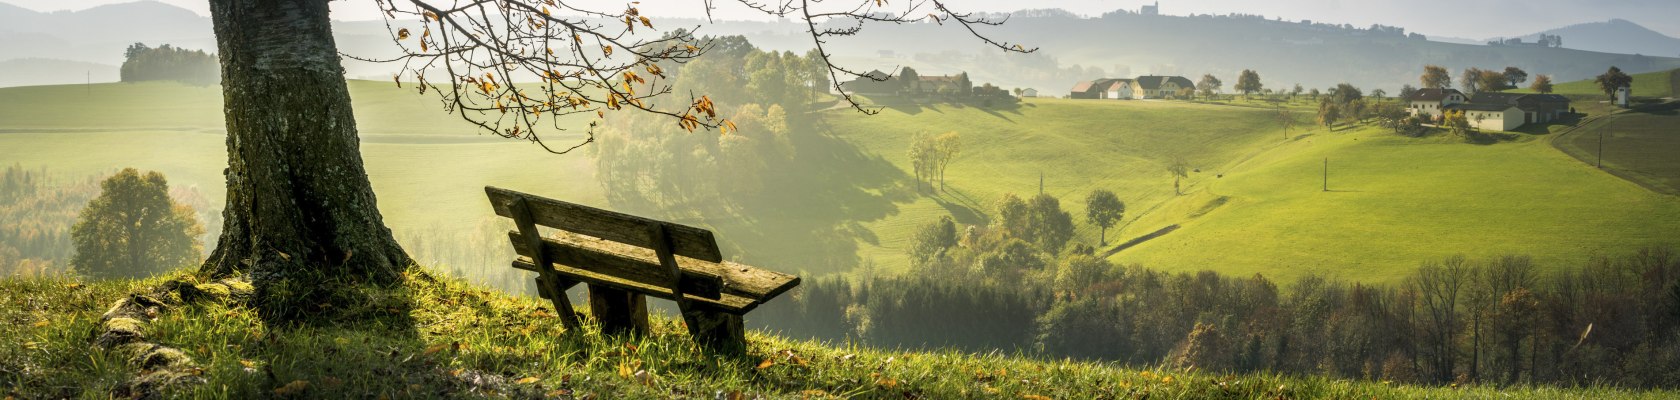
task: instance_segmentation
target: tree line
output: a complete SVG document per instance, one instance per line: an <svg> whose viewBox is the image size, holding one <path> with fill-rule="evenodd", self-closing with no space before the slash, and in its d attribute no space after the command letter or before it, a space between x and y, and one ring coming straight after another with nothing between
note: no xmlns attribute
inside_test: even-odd
<svg viewBox="0 0 1680 400"><path fill-rule="evenodd" d="M1071 241L1075 221L1053 196L1041 194L1028 199L1008 194L996 204L992 222L965 227L946 217L925 223L906 247L912 269L899 275L877 275L871 267L851 277L818 278L801 286L790 301L771 302L752 315L759 327L797 337L861 341L877 347L946 348L973 351L1021 351L1048 358L1075 358L1231 372L1277 372L1425 384L1508 384L1609 385L1646 388L1680 386L1680 340L1680 254L1665 248L1648 248L1620 258L1601 257L1572 267L1544 268L1525 256L1509 255L1478 259L1455 256L1423 263L1395 284L1378 285L1344 282L1312 274L1283 285L1259 274L1240 278L1215 272L1167 273L1136 265L1116 265L1095 248ZM1124 203L1100 190L1087 197L1087 223L1106 228L1123 217Z"/></svg>
<svg viewBox="0 0 1680 400"><path fill-rule="evenodd" d="M176 81L188 84L204 86L219 84L220 80L220 65L216 55L207 53L202 50L188 50L165 44L155 47L149 47L143 43L134 43L125 50L125 60L120 69L121 82L164 81Z"/></svg>
<svg viewBox="0 0 1680 400"><path fill-rule="evenodd" d="M1168 273L1137 266L1119 266L1099 257L1075 251L1054 262L1028 262L1006 274L993 265L959 270L918 269L901 276L819 279L803 285L792 301L772 302L753 315L763 328L798 337L861 341L879 347L948 348L977 352L1018 350L1046 358L1072 358L1232 372L1276 372L1422 384L1545 384L1569 386L1602 385L1642 388L1680 387L1680 333L1680 254L1654 247L1619 258L1603 257L1546 275L1526 256L1503 256L1472 260L1461 255L1424 263L1396 285L1366 285L1308 275L1283 288L1264 276L1234 277L1212 272Z"/></svg>

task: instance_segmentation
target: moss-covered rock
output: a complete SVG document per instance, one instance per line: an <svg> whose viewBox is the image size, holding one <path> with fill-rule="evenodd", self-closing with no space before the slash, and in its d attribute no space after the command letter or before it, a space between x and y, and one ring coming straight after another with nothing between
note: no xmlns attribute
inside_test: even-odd
<svg viewBox="0 0 1680 400"><path fill-rule="evenodd" d="M96 345L107 348L143 341L145 324L138 319L126 317L107 318L102 324L101 329L94 339Z"/></svg>

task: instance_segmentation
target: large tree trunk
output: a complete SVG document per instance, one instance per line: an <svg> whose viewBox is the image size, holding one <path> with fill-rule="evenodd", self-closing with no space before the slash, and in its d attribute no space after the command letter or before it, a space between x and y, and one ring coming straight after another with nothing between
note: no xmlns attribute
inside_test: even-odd
<svg viewBox="0 0 1680 400"><path fill-rule="evenodd" d="M210 0L210 6L221 60L229 163L226 170L227 196L223 230L216 249L200 270L213 278L246 272L254 283L259 308L270 318L288 319L311 310L284 305L290 302L304 305L321 282L394 283L411 261L384 224L363 165L351 103L330 26L327 0Z"/></svg>

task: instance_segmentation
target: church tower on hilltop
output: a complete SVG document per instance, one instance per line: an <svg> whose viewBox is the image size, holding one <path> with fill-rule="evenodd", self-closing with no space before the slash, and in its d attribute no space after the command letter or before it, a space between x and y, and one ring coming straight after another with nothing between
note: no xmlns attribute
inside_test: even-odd
<svg viewBox="0 0 1680 400"><path fill-rule="evenodd" d="M1159 2L1157 1L1152 5L1147 5L1142 7L1141 14L1147 16L1155 16L1159 15Z"/></svg>

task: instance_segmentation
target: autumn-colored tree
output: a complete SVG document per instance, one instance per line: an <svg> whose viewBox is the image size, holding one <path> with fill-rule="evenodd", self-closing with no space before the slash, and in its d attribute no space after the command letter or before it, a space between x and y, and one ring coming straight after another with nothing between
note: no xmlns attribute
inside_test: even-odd
<svg viewBox="0 0 1680 400"><path fill-rule="evenodd" d="M1460 89L1467 94L1473 94L1483 90L1483 80L1479 79L1483 76L1484 70L1472 67L1462 71L1459 80Z"/></svg>
<svg viewBox="0 0 1680 400"><path fill-rule="evenodd" d="M1106 245L1106 230L1112 227L1123 218L1125 211L1125 204L1111 191L1099 189L1091 192L1086 199L1087 221L1092 224L1100 227L1100 245Z"/></svg>
<svg viewBox="0 0 1680 400"><path fill-rule="evenodd" d="M1552 93L1554 91L1551 75L1538 75L1530 85L1530 89L1538 93L1545 94Z"/></svg>
<svg viewBox="0 0 1680 400"><path fill-rule="evenodd" d="M1611 66L1607 72L1596 77L1594 81L1605 94L1613 99L1617 89L1623 87L1630 87L1633 82L1633 77L1625 73L1617 67Z"/></svg>
<svg viewBox="0 0 1680 400"><path fill-rule="evenodd" d="M1476 72L1475 80L1477 81L1477 87L1480 91L1493 92L1502 91L1516 86L1508 86L1510 77L1504 73L1494 70L1480 70ZM1527 79L1525 74L1524 79Z"/></svg>
<svg viewBox="0 0 1680 400"><path fill-rule="evenodd" d="M191 209L171 201L165 176L155 171L143 174L132 168L126 168L101 183L102 192L84 208L72 230L75 253L71 263L81 274L101 278L125 278L142 277L201 261L202 252L197 237L204 232Z"/></svg>
<svg viewBox="0 0 1680 400"><path fill-rule="evenodd" d="M1443 113L1442 119L1440 125L1454 135L1458 136L1467 140L1472 140L1475 134L1475 130L1464 111L1452 111L1450 110Z"/></svg>
<svg viewBox="0 0 1680 400"><path fill-rule="evenodd" d="M1446 89L1452 87L1452 79L1447 69L1437 65L1426 65L1424 74L1420 78L1420 84L1422 88L1431 89Z"/></svg>

